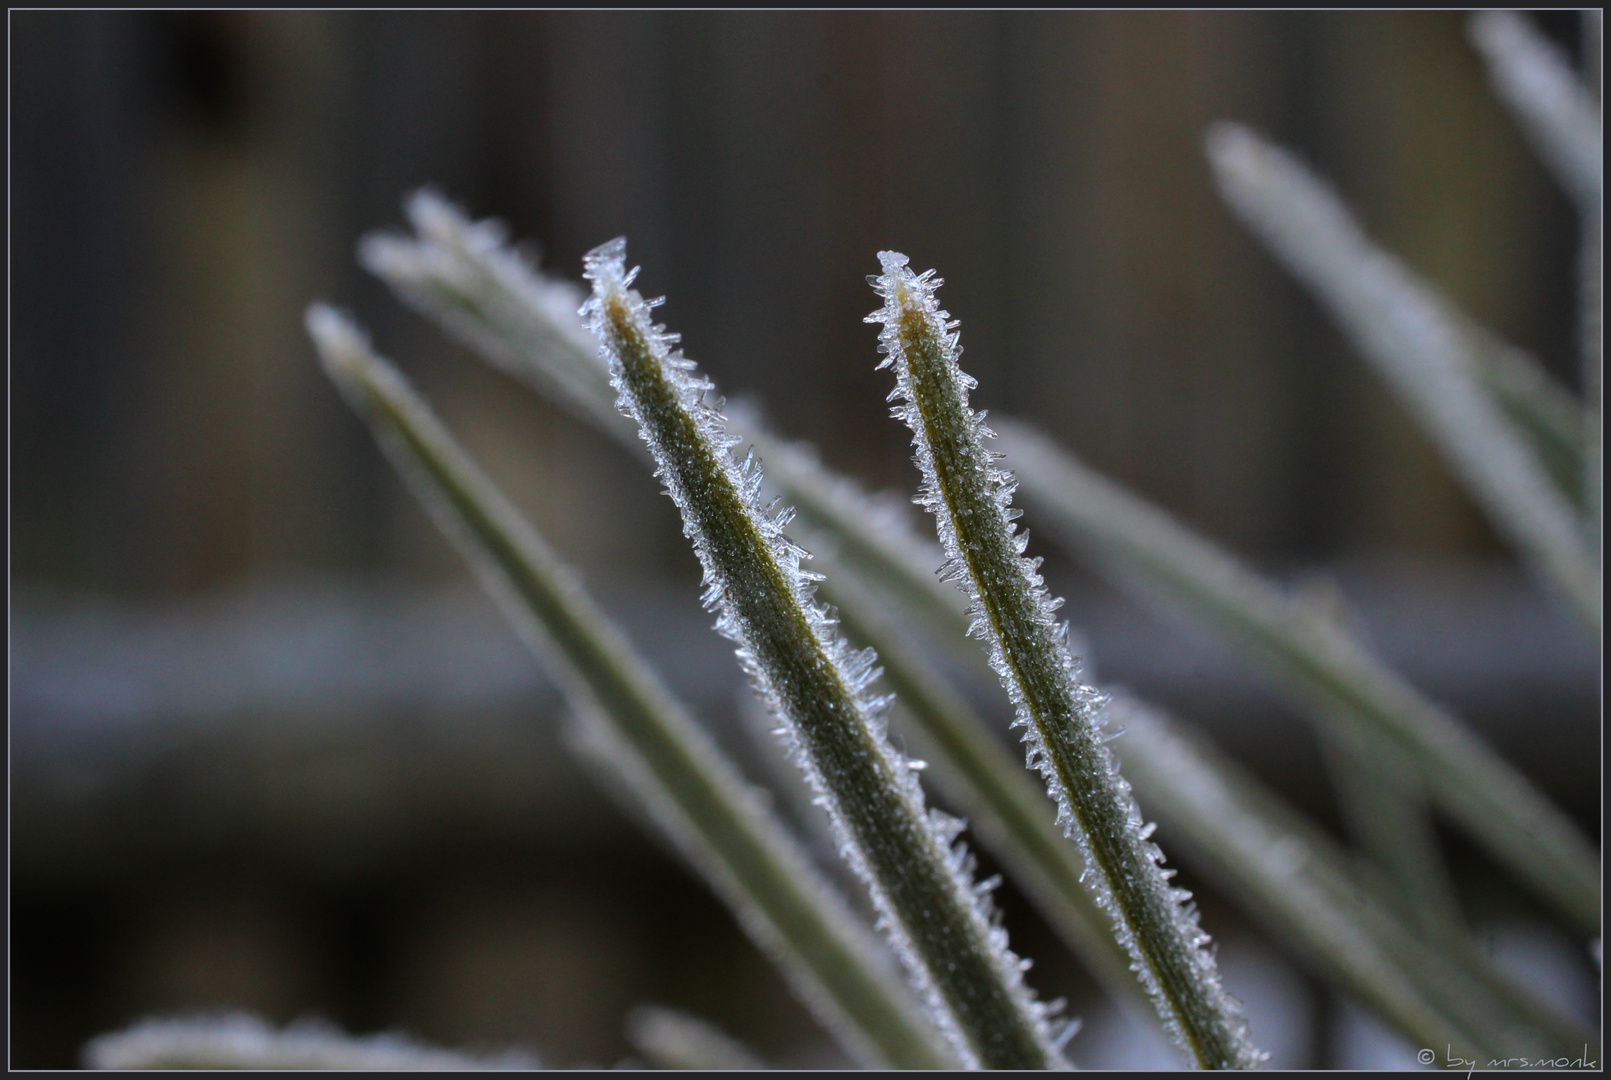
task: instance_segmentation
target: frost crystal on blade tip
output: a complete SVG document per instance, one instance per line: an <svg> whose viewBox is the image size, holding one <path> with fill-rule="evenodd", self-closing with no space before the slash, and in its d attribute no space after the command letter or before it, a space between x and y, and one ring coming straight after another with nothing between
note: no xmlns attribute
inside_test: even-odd
<svg viewBox="0 0 1611 1080"><path fill-rule="evenodd" d="M885 715L891 700L870 689L881 673L872 650L852 650L837 633L831 613L814 599L816 575L800 565L808 555L782 533L791 511L760 505L761 469L752 452L737 462L720 403L707 400L714 387L676 347L678 337L650 320L653 306L630 287L638 270L626 270L624 237L589 252L583 265L594 292L580 310L597 338L623 413L636 421L704 569L706 606L718 612L717 629L736 643L739 660L783 725L784 741L833 823L841 854L868 886L880 923L960 1059L969 1065L1062 1066L1061 1053L1048 1021L1055 1009L1034 999L987 894L972 881L972 859L957 838L962 822L926 808L916 771L885 737ZM981 981L962 987L959 966ZM889 853L905 845L899 861Z"/></svg>
<svg viewBox="0 0 1611 1080"><path fill-rule="evenodd" d="M972 634L988 644L990 662L1014 702L1030 768L1039 770L1058 809L1058 823L1076 843L1087 866L1102 869L1083 878L1098 905L1113 917L1115 937L1132 956L1132 966L1172 1037L1204 1064L1249 1068L1261 1059L1247 1039L1239 1008L1223 990L1187 892L1167 884L1170 875L1106 742L1105 696L1080 680L1078 664L1066 647L1066 626L1053 618L1061 602L1048 596L1037 560L1022 557L1029 537L1014 524L1014 477L995 466L983 440L995 437L967 399L976 382L959 369L960 325L939 307L934 291L943 283L932 270L914 275L903 254L879 252L883 274L868 280L886 303L865 320L882 326L879 336L880 368L895 368L892 414L911 428L922 482L916 502L933 514L946 559L940 578L954 581L968 598ZM1191 984L1189 995L1160 983L1160 974Z"/></svg>

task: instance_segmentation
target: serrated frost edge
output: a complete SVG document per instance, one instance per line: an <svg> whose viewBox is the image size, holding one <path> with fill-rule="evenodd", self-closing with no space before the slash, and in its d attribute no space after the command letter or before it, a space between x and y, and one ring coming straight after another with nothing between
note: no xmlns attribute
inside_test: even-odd
<svg viewBox="0 0 1611 1080"><path fill-rule="evenodd" d="M790 707L789 672L771 669L759 655L759 627L737 594L754 585L739 581L714 550L700 519L701 499L713 506L723 495L714 488L725 486L781 574L788 597L806 619L827 677L843 689L877 760L912 821L919 822L929 858L943 867L950 898L970 926L970 933L1046 1065L1062 1066L1060 1045L1047 1024L1057 1005L1037 1001L1021 976L1027 965L1008 950L1006 933L986 891L974 886L972 857L956 838L962 823L927 810L916 772L886 739L884 718L891 699L869 691L880 674L872 649L853 651L836 632L833 615L814 599L816 575L800 564L809 555L783 535L791 511L760 504L761 468L752 451L739 463L730 452L739 441L728 432L720 403L707 400L714 387L676 347L679 337L651 321L651 311L660 301L646 301L630 287L638 271L625 269L625 239L619 237L588 254L584 273L594 290L580 311L594 332L618 395L617 408L636 421L656 463L656 472L680 510L705 574L705 605L718 612L717 630L735 642L740 662L782 722L786 745L833 821L843 856L870 889L882 929L888 935L939 1026L967 1065L985 1064L975 1032L965 1032L944 983L917 943L912 911L903 911L852 823L855 816L844 804L850 795L813 752ZM710 471L698 475L698 463L678 462L624 358L623 335L632 335L666 382L681 413L692 423L696 438L708 451Z"/></svg>
<svg viewBox="0 0 1611 1080"><path fill-rule="evenodd" d="M1040 772L1058 809L1058 822L1079 847L1088 869L1084 879L1098 905L1113 917L1115 937L1132 956L1132 965L1172 1038L1204 1065L1252 1068L1263 1058L1248 1040L1240 1006L1224 992L1188 892L1170 885L1162 856L1106 743L1103 694L1080 681L1078 665L1066 647L1068 628L1053 617L1062 600L1051 598L1038 571L1041 560L1023 557L1029 536L1013 523L1022 512L1010 505L1016 484L1012 474L995 466L983 440L994 437L983 414L968 407L968 392L978 384L957 365L961 352L959 324L940 308L934 292L943 282L931 271L915 275L903 254L879 252L883 273L867 279L886 304L864 320L879 325L880 368L895 368L892 414L911 428L922 482L916 502L933 514L947 560L940 570L941 580L953 580L970 600L971 632L989 646L989 659L1018 711L1013 727L1023 727L1027 764ZM1112 850L1131 848L1142 885L1135 890L1141 903L1119 901L1108 871L1088 872L1116 861L1104 857L1075 801L1108 809L1103 818L1117 818L1121 834ZM906 336L925 336L937 353L933 395L918 389ZM1067 706L1066 715L1037 717L1028 688L1031 679L1051 684ZM986 588L995 599L1015 592L1016 624L1007 632L993 621ZM998 578L981 583L983 556L970 562L965 551L1000 543L1011 551L991 550ZM955 507L965 487L983 491L984 501ZM1146 927L1150 912L1163 913L1166 926ZM938 462L943 456L952 481L949 497ZM1084 781L1091 790L1071 794L1069 779ZM1165 988L1159 976L1187 986ZM1010 645L1003 633L1024 637ZM1141 940L1144 935L1160 935L1157 943Z"/></svg>

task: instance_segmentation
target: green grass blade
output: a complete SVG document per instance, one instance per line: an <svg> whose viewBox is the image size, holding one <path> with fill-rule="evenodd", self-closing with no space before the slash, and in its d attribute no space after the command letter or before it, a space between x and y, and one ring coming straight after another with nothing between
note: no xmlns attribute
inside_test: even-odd
<svg viewBox="0 0 1611 1080"><path fill-rule="evenodd" d="M1599 861L1596 850L1560 810L1459 721L1416 691L1332 620L1314 615L1163 513L1099 474L1026 425L1002 421L999 444L1012 462L1025 497L1035 504L1056 537L1095 557L1097 566L1118 573L1116 580L1131 586L1133 577L1166 591L1171 604L1194 615L1302 693L1310 706L1308 714L1329 724L1358 723L1387 737L1415 760L1435 804L1498 859L1591 934L1599 925Z"/></svg>
<svg viewBox="0 0 1611 1080"><path fill-rule="evenodd" d="M1223 197L1245 223L1318 298L1436 444L1460 480L1500 533L1561 592L1597 635L1602 625L1601 575L1575 511L1548 476L1544 466L1484 389L1464 317L1399 262L1370 243L1335 193L1295 159L1242 126L1222 122L1209 129L1208 152Z"/></svg>
<svg viewBox="0 0 1611 1080"><path fill-rule="evenodd" d="M1130 958L1108 929L1111 919L1098 907L1082 883L1086 865L1055 821L1056 809L1043 789L991 732L966 699L889 617L883 591L838 560L824 555L825 542L817 552L826 575L820 591L835 607L847 638L875 648L885 669L885 679L899 697L903 731L926 762L941 792L966 813L979 842L995 855L1085 967L1115 999L1139 1004L1148 1014L1152 1012L1130 967Z"/></svg>
<svg viewBox="0 0 1611 1080"><path fill-rule="evenodd" d="M898 377L896 394L907 402L894 411L912 428L922 480L921 501L935 516L948 561L941 574L967 584L973 600L974 633L989 643L992 664L1017 707L1033 766L1038 766L1059 809L1058 821L1078 844L1089 871L1084 879L1097 904L1109 912L1118 941L1125 947L1168 1032L1200 1068L1251 1068L1262 1058L1246 1036L1246 1024L1224 991L1193 908L1183 906L1190 894L1170 886L1161 856L1104 741L1100 693L1082 683L1052 614L1055 609L1032 562L1021 557L1028 535L1014 533L1010 477L995 470L982 442L989 432L968 405L967 391L974 383L957 367L956 325L934 300L932 274L914 275L902 254L880 252L884 274L873 283L886 304L867 319L883 324L879 347Z"/></svg>
<svg viewBox="0 0 1611 1080"><path fill-rule="evenodd" d="M1587 214L1598 214L1602 196L1603 152L1600 106L1561 51L1521 15L1507 11L1484 11L1472 16L1469 27L1471 41L1486 61L1494 90L1511 110L1531 146L1563 187Z"/></svg>
<svg viewBox="0 0 1611 1080"><path fill-rule="evenodd" d="M403 258L384 264L373 258L365 259L403 297L488 359L562 404L566 401L555 388L566 364L597 374L593 401L605 407L571 406L583 417L641 450L631 423L609 409L611 394L595 353L567 343L562 331L521 329L542 318L581 323L558 305L538 306L528 296L546 287L567 288L543 277L505 247L465 241L465 230L489 228L485 223L473 225L439 200L425 206L435 223L416 239L386 238ZM936 544L919 536L897 515L824 466L811 450L776 437L754 412L729 402L728 415L754 446L767 467L767 481L797 507L802 524L833 538L836 558L891 592L933 641L954 646L968 626L966 602L955 588L938 580L933 571L943 557ZM947 792L974 817L974 828L1037 899L1050 892L1045 883L1064 875L1055 856L1034 876L1020 871L1048 853L1026 842L1015 858L1005 854L1013 831L971 807L992 805L1003 798L987 780L970 793ZM1351 971L1348 951L1363 929L1346 927L1352 917L1345 906L1332 913L1341 922L1326 933L1308 936L1308 949L1342 949L1320 970L1365 1002L1379 1001L1387 991L1371 989L1369 966L1359 968L1351 981L1335 973ZM1286 924L1249 903L1243 907L1262 924L1291 936ZM448 304L449 297L470 288L490 294L473 306ZM980 651L971 647L956 652L959 661L989 675ZM1002 823L1016 816L1012 805L995 805L992 815ZM982 745L997 746L990 732L978 728L971 737ZM1077 933L1066 914L1047 918L1068 933ZM1009 758L1005 761L1024 788L1035 786ZM939 754L926 747L921 753L935 760L937 780L945 779ZM454 309L480 312L471 323L449 317ZM1045 796L1037 790L1033 800L1016 799L1025 814ZM1384 1009L1384 1014L1403 1031L1414 1030ZM1215 873L1221 880L1241 872L1232 867ZM837 602L857 590L852 586L832 595ZM422 216L417 201L411 208L417 224ZM883 657L893 675L894 657ZM875 646L879 643L868 633L862 639ZM849 626L849 606L840 604ZM1074 854L1059 836L1062 851ZM1095 972L1102 962L1088 960Z"/></svg>
<svg viewBox="0 0 1611 1080"><path fill-rule="evenodd" d="M1467 1048L1484 1054L1483 1058L1576 1056L1586 1044L1598 1055L1598 1037L1581 1023L1565 1018L1508 980L1458 932L1425 929L1395 899L1395 889L1352 861L1323 833L1206 742L1158 710L1118 693L1110 709L1127 734L1115 743L1138 793L1159 816L1172 841L1181 844L1196 866L1314 965L1327 980L1352 992L1419 1046Z"/></svg>
<svg viewBox="0 0 1611 1080"><path fill-rule="evenodd" d="M1021 962L1006 948L1006 932L994 923L987 895L973 884L971 859L954 842L961 823L926 811L916 774L884 737L881 702L866 691L876 674L872 652L851 653L810 594L813 577L798 565L804 553L782 534L789 515L768 516L756 501L762 477L753 457L739 465L729 453L735 440L705 396L714 388L672 345L677 338L651 323L648 304L631 288L622 239L596 249L585 262L594 293L585 308L625 410L637 421L706 573L708 604L721 610L717 628L739 644L739 658L780 720L799 762L833 821L846 859L866 882L883 925L938 1023L965 1062L993 1068L1060 1068L1063 1056L1046 1023L1046 1010L1023 983Z"/></svg>
<svg viewBox="0 0 1611 1080"><path fill-rule="evenodd" d="M1542 466L1563 495L1587 514L1584 470L1587 410L1579 406L1570 393L1545 371L1536 358L1486 330L1470 324L1470 344L1480 380L1518 432L1527 439Z"/></svg>
<svg viewBox="0 0 1611 1080"><path fill-rule="evenodd" d="M886 952L872 939L732 766L604 617L540 537L488 480L393 368L372 352L356 329L329 309L315 307L308 322L329 375L372 428L394 463L564 689L580 720L585 749L605 757L659 825L735 912L744 928L776 962L805 1002L850 1051L866 1060L907 1068L943 1068L952 1062L895 973L876 963Z"/></svg>

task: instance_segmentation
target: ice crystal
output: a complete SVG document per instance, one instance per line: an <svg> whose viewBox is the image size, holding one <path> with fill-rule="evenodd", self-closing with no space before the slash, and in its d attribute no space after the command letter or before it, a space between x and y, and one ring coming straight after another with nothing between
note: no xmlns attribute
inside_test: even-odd
<svg viewBox="0 0 1611 1080"><path fill-rule="evenodd" d="M1259 1061L1237 1009L1223 990L1186 891L1168 885L1169 872L1108 746L1103 694L1080 680L1079 666L1067 648L1067 627L1053 618L1062 601L1050 598L1038 570L1040 560L1023 557L1029 536L1013 523L1019 513L1010 503L1017 483L985 447L994 434L968 403L968 392L978 384L957 365L961 350L958 324L937 303L934 270L915 275L901 253L879 252L884 274L867 279L886 302L865 321L881 324L879 368L895 367L892 414L911 426L922 483L916 501L934 515L946 560L939 572L942 580L953 580L969 599L970 633L987 643L990 663L1014 702L1030 768L1039 770L1058 809L1058 823L1077 844L1090 872L1082 877L1097 904L1113 917L1115 934L1172 1037L1205 1065L1247 1067Z"/></svg>
<svg viewBox="0 0 1611 1080"><path fill-rule="evenodd" d="M712 384L676 347L678 336L653 323L650 313L661 301L645 301L631 286L638 270L626 270L624 238L591 251L584 266L594 292L580 311L589 321L618 395L617 408L636 421L704 569L705 605L717 613L716 629L735 643L741 664L780 721L785 743L833 823L842 856L868 886L882 928L960 1058L968 1065L1061 1066L1062 1058L1048 1025L1051 1007L1034 999L989 900L972 882L972 859L957 838L963 823L926 807L916 771L885 737L885 715L891 700L871 689L880 674L873 650L852 650L838 634L833 616L813 597L818 576L800 565L809 555L783 533L791 511L760 504L761 469L752 449L740 463Z"/></svg>

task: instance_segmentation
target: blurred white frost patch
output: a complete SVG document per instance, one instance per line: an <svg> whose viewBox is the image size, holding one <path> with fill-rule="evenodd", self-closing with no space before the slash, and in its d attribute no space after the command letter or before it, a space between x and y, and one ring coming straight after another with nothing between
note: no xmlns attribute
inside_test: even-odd
<svg viewBox="0 0 1611 1080"><path fill-rule="evenodd" d="M348 1036L328 1022L312 1018L297 1020L280 1032L253 1015L238 1013L225 1015L143 1020L123 1031L101 1035L84 1046L83 1059L88 1068L115 1070L193 1068L203 1069L461 1071L542 1068L535 1054L511 1050L496 1056L479 1057L422 1045L400 1034L387 1033L359 1038Z"/></svg>
<svg viewBox="0 0 1611 1080"><path fill-rule="evenodd" d="M1349 1070L1410 1070L1428 1068L1417 1060L1417 1048L1375 1016L1348 999L1342 999L1337 1002L1332 1028L1332 1046L1327 1068Z"/></svg>
<svg viewBox="0 0 1611 1080"><path fill-rule="evenodd" d="M1592 1026L1597 1023L1599 1011L1599 985L1589 965L1594 956L1561 932L1543 924L1503 923L1478 928L1477 941L1497 966L1560 1011Z"/></svg>

